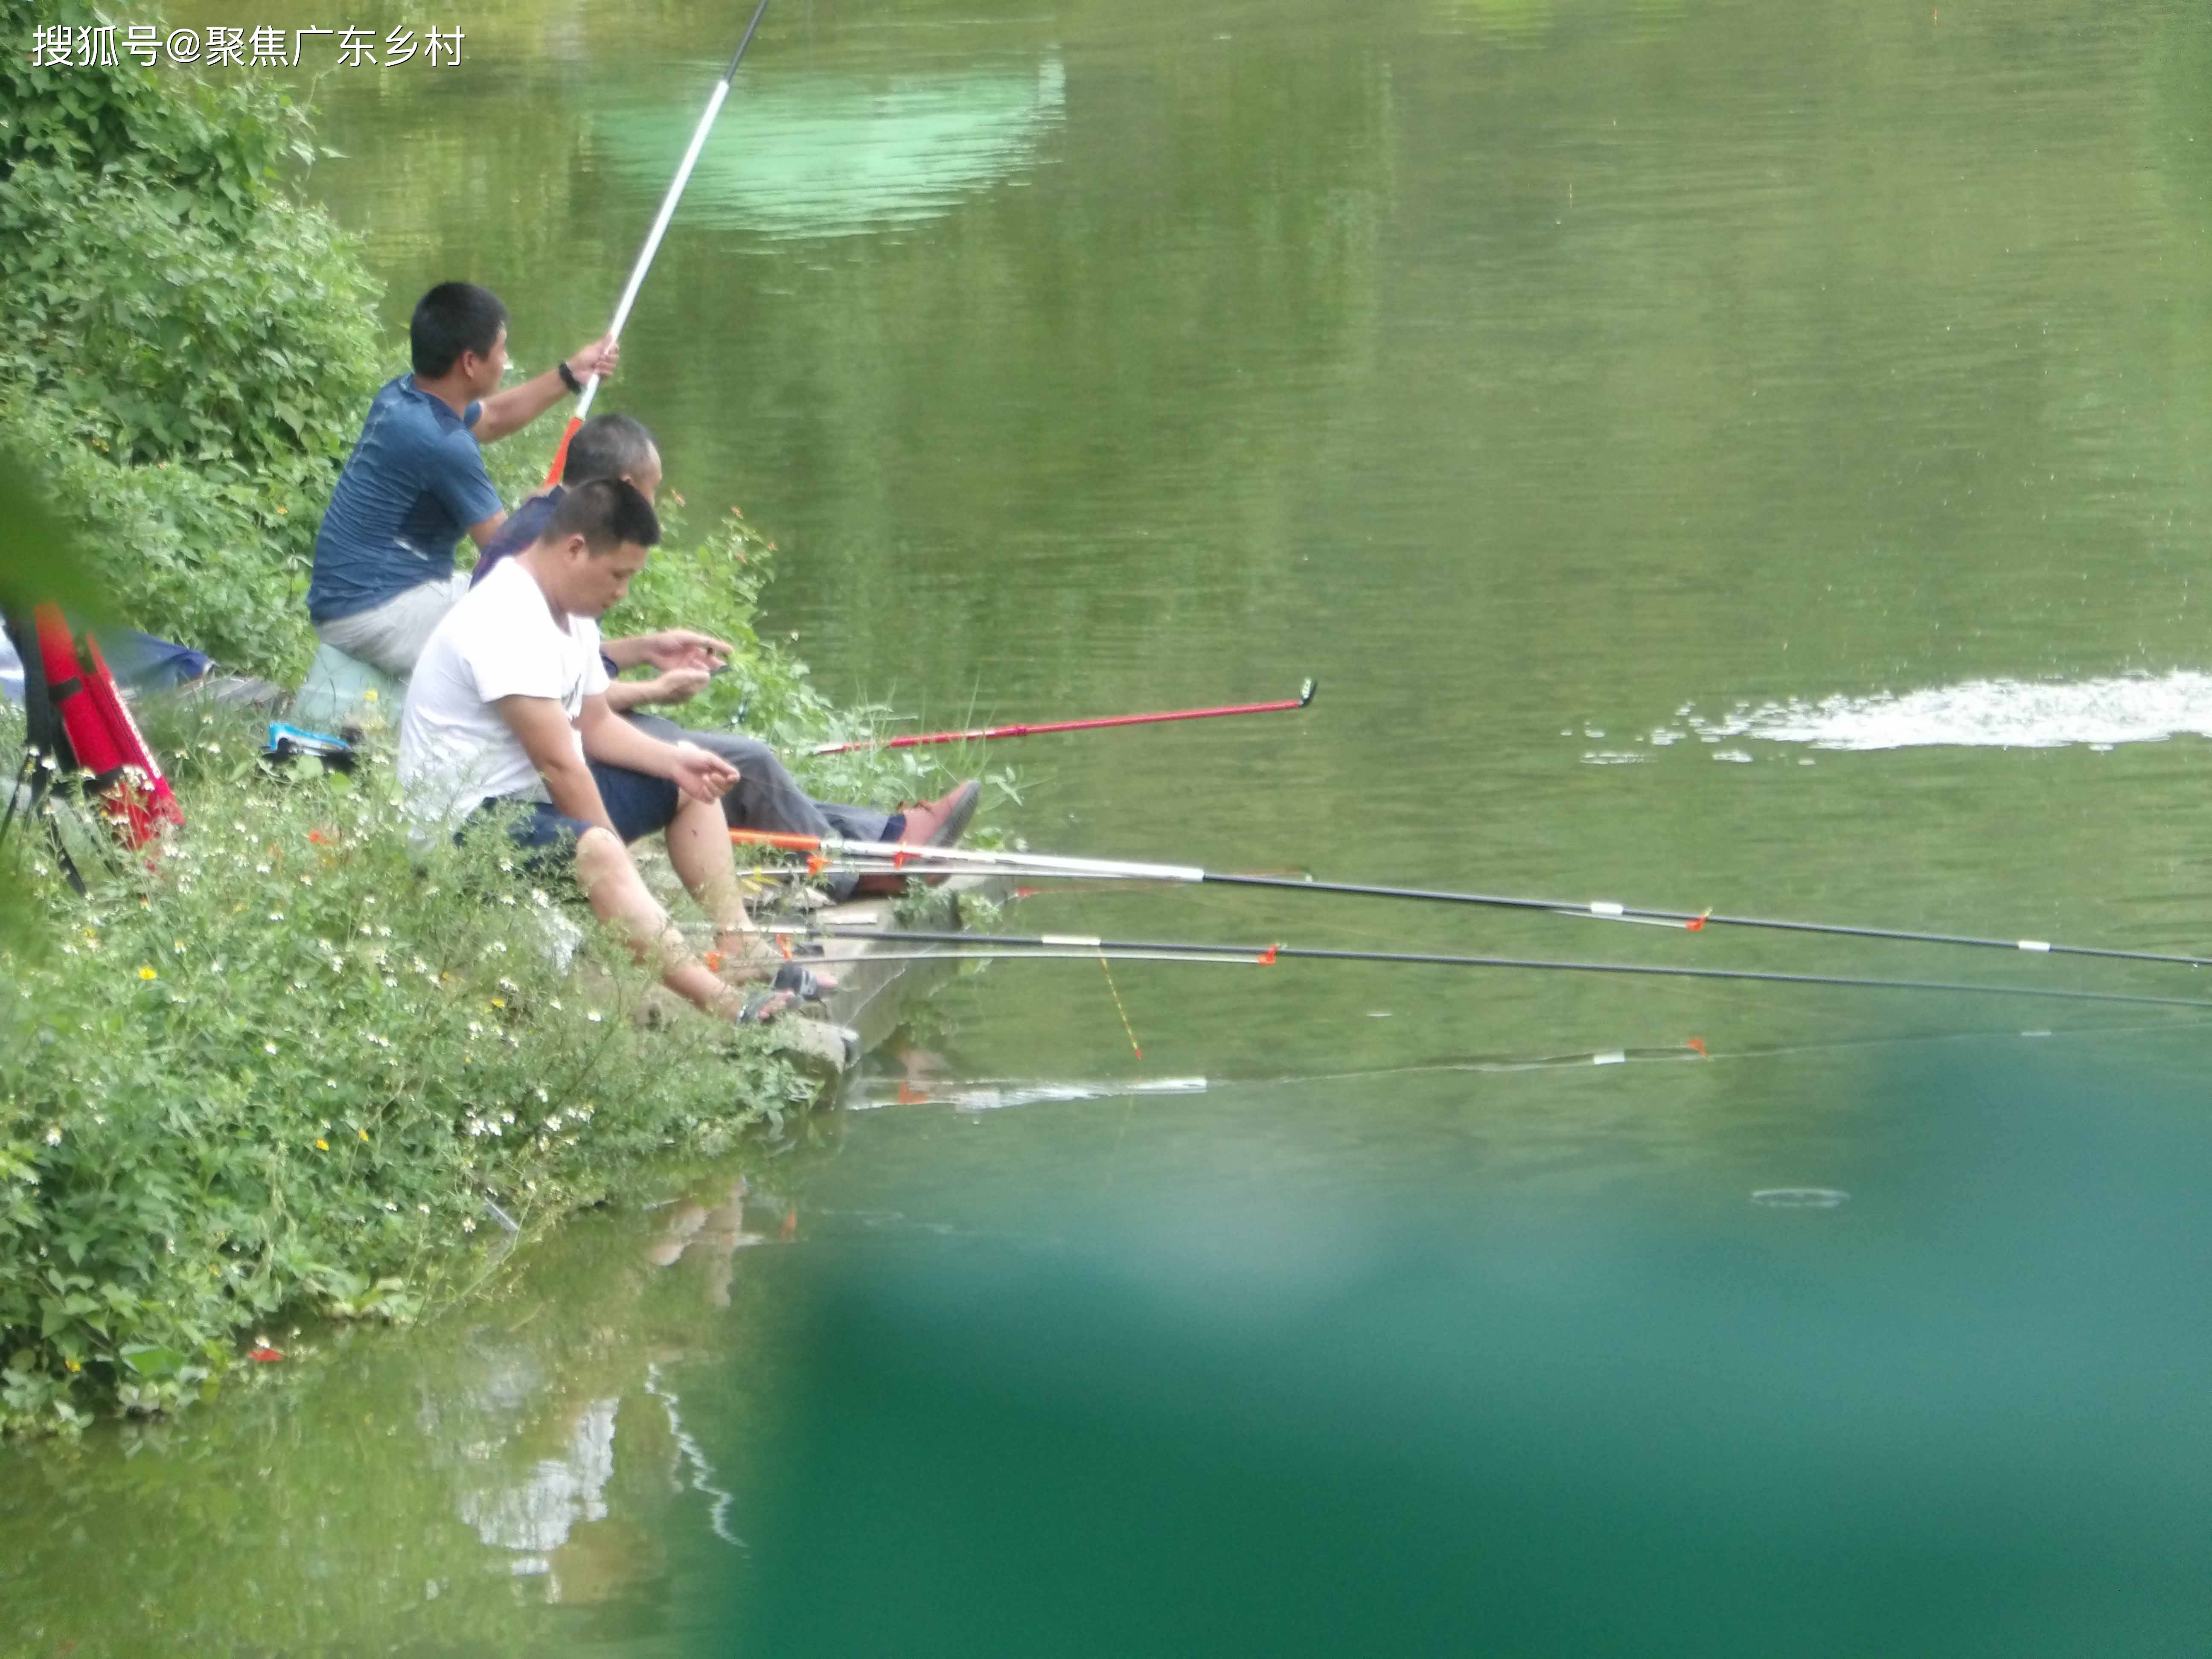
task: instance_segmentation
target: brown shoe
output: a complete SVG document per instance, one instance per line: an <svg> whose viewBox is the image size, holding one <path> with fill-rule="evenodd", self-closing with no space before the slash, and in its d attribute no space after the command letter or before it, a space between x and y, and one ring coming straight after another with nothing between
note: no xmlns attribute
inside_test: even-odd
<svg viewBox="0 0 2212 1659"><path fill-rule="evenodd" d="M936 800L906 808L902 843L911 846L951 847L957 843L971 819L980 799L980 780L969 780Z"/></svg>
<svg viewBox="0 0 2212 1659"><path fill-rule="evenodd" d="M969 779L937 800L904 808L905 823L900 843L911 847L948 847L957 844L974 814L980 798L980 781ZM893 871L873 872L859 877L854 890L855 897L903 896L909 878ZM934 886L946 878L942 872L920 878Z"/></svg>

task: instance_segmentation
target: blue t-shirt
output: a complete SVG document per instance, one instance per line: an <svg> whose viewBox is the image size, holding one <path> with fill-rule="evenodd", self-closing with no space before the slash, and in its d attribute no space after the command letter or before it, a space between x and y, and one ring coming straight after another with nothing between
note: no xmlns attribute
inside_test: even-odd
<svg viewBox="0 0 2212 1659"><path fill-rule="evenodd" d="M566 492L565 485L555 484L540 495L529 499L518 507L483 548L471 580L471 586L480 583L498 562L527 548L543 534Z"/></svg>
<svg viewBox="0 0 2212 1659"><path fill-rule="evenodd" d="M454 568L454 547L469 526L501 511L502 504L487 474L472 428L481 414L481 404L471 404L465 416L415 386L411 374L389 381L377 394L333 493L316 539L308 606L311 620L326 621L371 610L423 583L448 579Z"/></svg>

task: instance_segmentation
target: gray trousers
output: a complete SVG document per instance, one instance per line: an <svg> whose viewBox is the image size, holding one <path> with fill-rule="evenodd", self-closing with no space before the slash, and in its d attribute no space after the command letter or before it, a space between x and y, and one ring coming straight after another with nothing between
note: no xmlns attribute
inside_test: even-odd
<svg viewBox="0 0 2212 1659"><path fill-rule="evenodd" d="M659 715L632 711L622 716L645 734L665 742L689 741L720 757L738 769L740 781L721 799L726 817L731 827L811 836L836 836L859 841L879 841L890 815L872 809L816 802L806 795L769 745L740 733L692 731ZM834 900L848 898L857 877L846 872L829 878L828 889Z"/></svg>
<svg viewBox="0 0 2212 1659"><path fill-rule="evenodd" d="M456 571L450 575L423 583L368 611L313 624L319 637L338 651L402 681L409 678L433 630L470 587L469 573Z"/></svg>

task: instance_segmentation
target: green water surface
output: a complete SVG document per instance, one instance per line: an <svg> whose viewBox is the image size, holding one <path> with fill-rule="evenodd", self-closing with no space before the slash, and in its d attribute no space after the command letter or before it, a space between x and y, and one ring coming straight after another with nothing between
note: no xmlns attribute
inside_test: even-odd
<svg viewBox="0 0 2212 1659"><path fill-rule="evenodd" d="M882 700L927 727L1321 694L1304 713L1029 740L992 818L1048 850L2194 953L2212 941L2203 817L2212 706L2202 548L2212 513L2212 14L2183 3L1686 0L775 0L637 308L608 402L649 422L695 517L739 503L785 550L768 616L840 700ZM669 1179L666 1206L582 1218L477 1307L402 1336L301 1337L305 1378L180 1421L0 1455L0 1651L2185 1653L2208 1629L2205 1036L2193 1012L1911 993L1287 963L1267 968L1000 963L946 990L856 1085L851 1108L729 1171ZM462 65L325 70L314 191L362 239L395 334L422 288L467 276L505 296L516 360L535 369L599 330L745 8L514 3L233 14L194 0L178 21L462 25ZM1279 895L1085 887L1022 901L1020 928L1789 969L2206 997L2186 969Z"/></svg>

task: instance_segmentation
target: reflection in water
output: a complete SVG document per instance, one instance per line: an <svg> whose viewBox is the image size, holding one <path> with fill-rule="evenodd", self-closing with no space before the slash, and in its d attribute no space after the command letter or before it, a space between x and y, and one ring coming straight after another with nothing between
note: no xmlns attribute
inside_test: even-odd
<svg viewBox="0 0 2212 1659"><path fill-rule="evenodd" d="M450 1470L458 1490L456 1512L487 1548L501 1552L507 1573L543 1579L547 1603L604 1600L636 1578L627 1529L590 1530L611 1518L607 1490L615 1475L622 1394L586 1389L525 1342L483 1339L470 1346L471 1376L423 1398L417 1418L433 1462ZM728 1310L735 1251L763 1240L744 1228L746 1183L740 1177L716 1199L685 1197L671 1205L657 1235L638 1255L653 1269L696 1267L707 1306ZM681 1399L665 1372L682 1349L648 1350L640 1374L634 1363L618 1369L617 1383L632 1379L663 1408L671 1447L669 1485L709 1498L708 1528L729 1546L744 1547L727 1522L733 1496L683 1419Z"/></svg>
<svg viewBox="0 0 2212 1659"><path fill-rule="evenodd" d="M1990 679L1867 697L1832 696L1812 703L1799 699L1736 710L1710 720L1680 710L1689 727L1708 741L1739 736L1805 744L1829 750L1871 750L1919 746L2051 748L2084 744L2098 748L2161 741L2180 734L2212 736L2212 674L2179 670L2161 677L2125 676L2060 684ZM1681 733L1662 726L1649 740L1662 746Z"/></svg>
<svg viewBox="0 0 2212 1659"><path fill-rule="evenodd" d="M613 1444L618 1401L608 1399L586 1401L577 1413L565 1446L555 1455L535 1461L520 1481L463 1492L459 1511L487 1547L515 1553L509 1570L520 1575L550 1573L550 1557L566 1544L576 1522L605 1520L608 1511L602 1492L613 1471Z"/></svg>
<svg viewBox="0 0 2212 1659"><path fill-rule="evenodd" d="M686 222L784 237L842 235L937 217L967 197L1031 164L1044 137L1065 119L1065 75L1057 59L1048 59L1027 73L975 73L942 82L896 79L870 88L825 78L740 82L698 164L683 203ZM598 149L627 187L657 188L683 147L689 112L655 104L628 112L599 128Z"/></svg>
<svg viewBox="0 0 2212 1659"><path fill-rule="evenodd" d="M875 1110L889 1105L949 1104L957 1112L975 1113L1042 1103L1068 1103L1133 1097L1203 1094L1209 1085L1204 1077L1130 1079L1119 1082L1054 1083L1044 1082L1021 1084L979 1080L957 1086L932 1085L919 1087L902 1080L889 1097L863 1093L844 1103L847 1110Z"/></svg>
<svg viewBox="0 0 2212 1659"><path fill-rule="evenodd" d="M1817 1188L1775 1188L1756 1190L1751 1195L1751 1202L1765 1207L1824 1209L1837 1208L1849 1200L1849 1194L1838 1189Z"/></svg>
<svg viewBox="0 0 2212 1659"><path fill-rule="evenodd" d="M734 1547L744 1548L743 1540L728 1529L727 1514L735 1495L717 1483L715 1471L696 1439L684 1425L680 1414L681 1401L676 1392L664 1382L659 1365L648 1366L645 1390L662 1402L672 1436L690 1473L690 1489L712 1498L708 1523L714 1535Z"/></svg>

